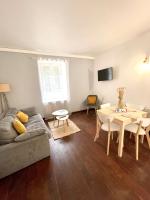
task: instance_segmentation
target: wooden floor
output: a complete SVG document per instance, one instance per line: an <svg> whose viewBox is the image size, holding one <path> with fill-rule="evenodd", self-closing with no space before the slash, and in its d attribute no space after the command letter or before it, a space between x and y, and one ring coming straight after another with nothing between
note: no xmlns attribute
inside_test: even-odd
<svg viewBox="0 0 150 200"><path fill-rule="evenodd" d="M110 155L108 158L106 155L106 149L107 135L101 132L101 136L95 144L93 140L95 133L95 112L90 112L88 117L84 111L79 113L74 113L70 118L80 127L81 132L75 134L65 138L54 141L50 139L51 153L51 158L47 158L8 177L0 180L0 200L81 200L112 200L143 200L150 200L150 153L145 140L144 145L140 145L140 152L139 161L135 161L135 149L134 138L130 140L127 132L126 134L123 158L118 158L117 151L116 136L112 142L111 140Z"/></svg>

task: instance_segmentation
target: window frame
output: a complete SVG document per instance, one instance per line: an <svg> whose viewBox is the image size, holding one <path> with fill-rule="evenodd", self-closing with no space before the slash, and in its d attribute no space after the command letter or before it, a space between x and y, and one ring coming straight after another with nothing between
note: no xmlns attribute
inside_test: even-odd
<svg viewBox="0 0 150 200"><path fill-rule="evenodd" d="M44 104L51 103L59 102L70 101L70 96L69 79L69 64L68 60L64 59L50 59L52 58L46 59L41 58L37 60L38 68L39 80L41 96L42 101ZM62 71L60 75L59 74L54 77L54 79L58 78L58 77L63 75L63 73L65 73L65 77L61 77L59 80L61 81L65 78L66 79L64 84L65 86L64 90L65 92L66 93L62 94L63 90L64 89L60 90L61 93L59 98L59 91L60 87L58 90L57 97L55 95L57 94L53 92L51 92L51 94L53 93L52 97L48 97L47 99L45 92L46 94L46 90L44 88L43 80L42 69L44 66L44 64L48 66L48 65L52 65L55 64L59 65L60 62L61 66L58 66L58 70L60 70L61 68ZM65 68L66 69L62 69L64 64ZM49 66L49 67L53 67L51 66ZM56 81L57 80L53 81L56 82ZM55 96L56 98L53 97ZM63 96L64 94L64 98Z"/></svg>

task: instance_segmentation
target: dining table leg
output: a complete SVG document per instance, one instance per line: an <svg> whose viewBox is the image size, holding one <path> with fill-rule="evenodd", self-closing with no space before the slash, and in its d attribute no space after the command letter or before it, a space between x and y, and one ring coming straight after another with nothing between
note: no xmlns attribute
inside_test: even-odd
<svg viewBox="0 0 150 200"><path fill-rule="evenodd" d="M146 136L149 148L150 148L150 140L149 133L146 132Z"/></svg>
<svg viewBox="0 0 150 200"><path fill-rule="evenodd" d="M125 127L124 122L121 126L120 134L119 135L119 139L118 152L118 156L121 157L122 157L123 152L124 140L124 129Z"/></svg>
<svg viewBox="0 0 150 200"><path fill-rule="evenodd" d="M150 130L150 126L149 125L146 129L146 136L149 148L150 148L150 138L149 134Z"/></svg>
<svg viewBox="0 0 150 200"><path fill-rule="evenodd" d="M96 141L99 137L100 130L101 128L101 124L99 119L97 115L96 122L96 134L94 140L95 143Z"/></svg>

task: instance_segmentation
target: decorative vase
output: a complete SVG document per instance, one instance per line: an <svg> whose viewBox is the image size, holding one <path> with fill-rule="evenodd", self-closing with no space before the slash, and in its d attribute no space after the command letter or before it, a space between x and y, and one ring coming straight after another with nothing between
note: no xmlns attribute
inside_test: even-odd
<svg viewBox="0 0 150 200"><path fill-rule="evenodd" d="M118 109L121 110L125 108L125 104L123 100L124 93L125 89L123 86L122 88L118 88L117 90L118 94Z"/></svg>

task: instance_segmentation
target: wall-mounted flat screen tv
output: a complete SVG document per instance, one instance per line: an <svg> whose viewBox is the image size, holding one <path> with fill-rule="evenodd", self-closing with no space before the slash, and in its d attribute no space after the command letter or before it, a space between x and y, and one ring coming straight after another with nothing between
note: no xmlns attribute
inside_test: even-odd
<svg viewBox="0 0 150 200"><path fill-rule="evenodd" d="M110 68L106 68L101 70L98 70L98 81L104 81L109 80L113 80L113 69L111 66Z"/></svg>

